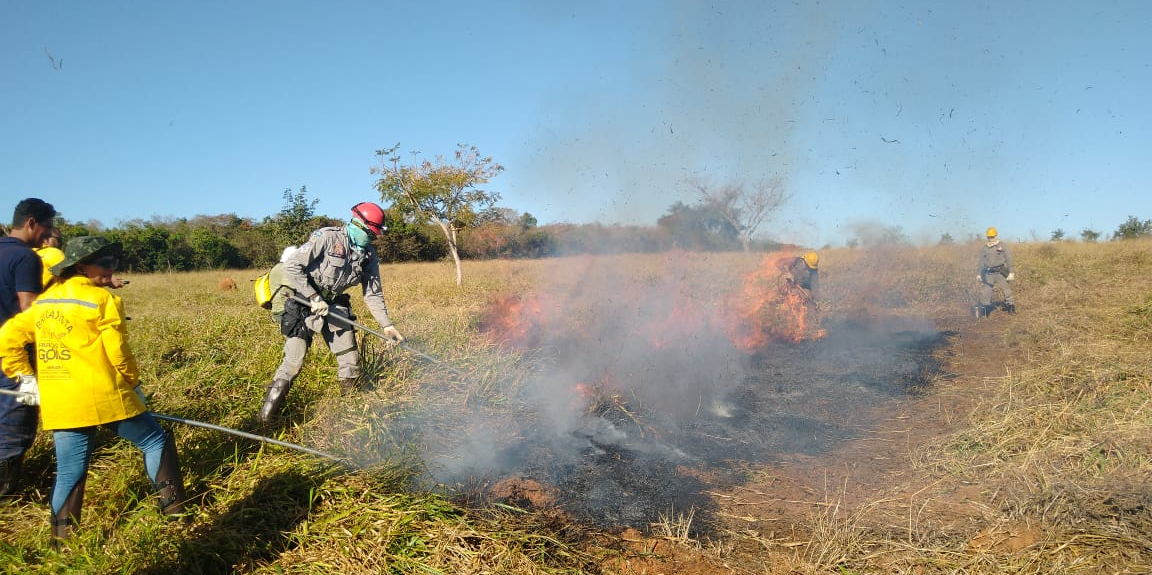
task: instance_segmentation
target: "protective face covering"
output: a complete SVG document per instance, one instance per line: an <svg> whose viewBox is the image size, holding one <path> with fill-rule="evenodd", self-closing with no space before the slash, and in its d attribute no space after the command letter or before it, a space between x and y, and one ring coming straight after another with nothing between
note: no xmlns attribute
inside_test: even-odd
<svg viewBox="0 0 1152 575"><path fill-rule="evenodd" d="M366 231L351 223L346 225L346 232L352 244L359 249L363 249L371 243L371 238Z"/></svg>

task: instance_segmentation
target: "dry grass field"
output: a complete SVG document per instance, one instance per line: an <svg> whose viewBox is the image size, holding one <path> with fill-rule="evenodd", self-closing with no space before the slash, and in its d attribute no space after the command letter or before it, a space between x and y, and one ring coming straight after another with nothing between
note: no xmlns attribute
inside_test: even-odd
<svg viewBox="0 0 1152 575"><path fill-rule="evenodd" d="M823 338L774 343L764 350L738 350L725 342L727 312L750 274L765 266L765 254L673 254L465 263L464 287L456 287L449 263L385 266L385 297L410 347L393 349L363 339L363 390L342 397L330 353L315 344L277 425L261 426L253 418L279 359L282 337L250 293L254 270L142 275L120 292L131 317L130 335L155 412L269 436L332 454L338 461L197 427L164 422L176 435L192 503L189 523L167 521L158 514L137 451L108 434L93 460L79 535L59 552L48 546L48 498L54 466L50 434L41 433L27 462L28 481L19 497L0 506L0 570L13 573L333 573L696 575L709 574L980 574L1149 573L1152 569L1152 242L1014 244L1018 314L971 318L978 244L821 252ZM731 422L772 423L751 441ZM664 501L640 490L660 482L678 490ZM882 374L921 374L894 392ZM714 440L714 458L676 439ZM797 443L798 430L819 437L819 445ZM375 327L357 296L356 315ZM846 330L868 328L866 337L845 337ZM220 289L229 277L238 289Z"/></svg>

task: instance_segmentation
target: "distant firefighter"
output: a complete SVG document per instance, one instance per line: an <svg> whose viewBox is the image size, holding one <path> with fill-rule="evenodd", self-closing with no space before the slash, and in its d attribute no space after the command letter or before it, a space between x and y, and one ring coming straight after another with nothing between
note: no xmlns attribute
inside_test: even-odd
<svg viewBox="0 0 1152 575"><path fill-rule="evenodd" d="M998 238L997 228L989 227L986 232L987 240L980 255L977 278L980 283L979 303L975 311L977 317L986 317L993 307L992 302L995 289L999 289L1003 295L1003 309L1011 314L1015 314L1015 302L1010 283L1015 280L1013 262L1010 252Z"/></svg>
<svg viewBox="0 0 1152 575"><path fill-rule="evenodd" d="M818 269L819 257L817 253L812 250L801 256L795 258L789 266L787 270L791 281L806 291L808 296L813 302L817 302L819 297L819 276Z"/></svg>

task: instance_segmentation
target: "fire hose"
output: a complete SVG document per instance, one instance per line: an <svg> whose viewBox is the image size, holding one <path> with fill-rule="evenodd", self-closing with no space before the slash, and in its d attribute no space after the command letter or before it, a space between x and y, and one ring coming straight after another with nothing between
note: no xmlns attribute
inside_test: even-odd
<svg viewBox="0 0 1152 575"><path fill-rule="evenodd" d="M347 460L312 448L279 440L265 436L254 434L231 428L179 417L152 412L153 417L158 419L221 432L252 440L279 446L328 459L345 464ZM330 312L324 317L338 320L348 325L376 336L390 344L399 346L423 359L445 368L458 375L462 375L460 371L443 361L428 355L402 342L398 343L381 332L374 330L340 314ZM27 398L33 394L12 390L0 389L0 394ZM308 301L295 293L292 298L304 305L309 305Z"/></svg>
<svg viewBox="0 0 1152 575"><path fill-rule="evenodd" d="M347 317L330 310L324 317L327 318L335 319L347 325L371 334L376 336L388 344L398 346L423 359L446 369L458 375L464 375L462 372L445 362L428 355L403 342L398 343L381 332L370 328ZM305 306L309 306L311 302L297 294L290 296L297 302Z"/></svg>
<svg viewBox="0 0 1152 575"><path fill-rule="evenodd" d="M230 428L174 416L151 412L154 418L222 432L240 437L283 447L335 461L341 463L347 463L346 459L304 446ZM0 394L27 398L34 394L6 389L0 389Z"/></svg>

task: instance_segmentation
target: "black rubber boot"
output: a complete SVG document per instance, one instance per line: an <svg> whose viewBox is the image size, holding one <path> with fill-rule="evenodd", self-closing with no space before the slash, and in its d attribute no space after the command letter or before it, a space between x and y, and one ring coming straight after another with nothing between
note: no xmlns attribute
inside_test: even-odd
<svg viewBox="0 0 1152 575"><path fill-rule="evenodd" d="M157 475L155 485L160 507L162 513L169 516L182 516L185 510L184 505L187 498L180 468L179 459L173 436L168 432Z"/></svg>
<svg viewBox="0 0 1152 575"><path fill-rule="evenodd" d="M86 483L86 477L78 482L65 500L60 510L53 514L51 518L51 540L53 548L59 550L61 542L70 539L75 528L79 525Z"/></svg>
<svg viewBox="0 0 1152 575"><path fill-rule="evenodd" d="M260 420L264 423L269 423L278 413L286 400L287 394L291 386L291 381L287 380L279 379L272 382L268 388L264 401L259 413Z"/></svg>
<svg viewBox="0 0 1152 575"><path fill-rule="evenodd" d="M23 454L0 460L0 497L13 496L17 492L22 472L22 466Z"/></svg>

